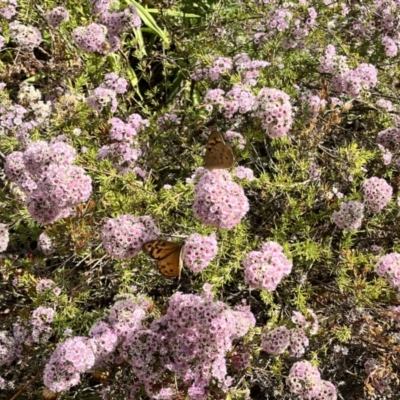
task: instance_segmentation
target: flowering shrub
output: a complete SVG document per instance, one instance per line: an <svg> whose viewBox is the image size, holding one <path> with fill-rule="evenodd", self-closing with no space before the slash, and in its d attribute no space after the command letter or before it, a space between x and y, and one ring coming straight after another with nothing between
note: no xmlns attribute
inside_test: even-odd
<svg viewBox="0 0 400 400"><path fill-rule="evenodd" d="M149 328L142 324L145 313L143 308L149 305L143 298L120 300L111 308L107 321L98 321L89 332L90 338L84 337L70 338L59 344L46 365L44 376L44 383L52 392L61 392L79 383L82 373L88 371L94 366L103 366L113 362L113 352L119 352L121 359L128 363L139 384L144 386L149 396L158 398L152 386L169 370L190 386L188 390L189 396L199 398L206 398L209 385L212 379L219 381L224 392L230 385L231 380L227 375L225 355L232 347L232 341L241 337L255 324L255 319L248 307L242 306L232 309L222 302L215 302L211 293L207 291L202 295L185 295L178 292L170 299L168 309L165 315L153 321ZM169 399L175 392L171 387L164 387L159 392L170 393Z"/></svg>
<svg viewBox="0 0 400 400"><path fill-rule="evenodd" d="M32 3L26 0L0 0L0 284L0 398L100 398L105 400L162 399L221 399L267 398L320 400L398 398L400 363L396 353L399 341L398 222L399 214L400 118L399 86L400 4L397 0L287 2L268 0L222 2L171 0L157 2L94 0ZM216 164L217 169L208 170L210 153L215 161L224 155L225 145L231 149L234 163ZM151 272L155 266L181 272L175 279ZM149 256L141 251L144 243L159 239ZM220 133L226 144L207 136L214 130Z"/></svg>

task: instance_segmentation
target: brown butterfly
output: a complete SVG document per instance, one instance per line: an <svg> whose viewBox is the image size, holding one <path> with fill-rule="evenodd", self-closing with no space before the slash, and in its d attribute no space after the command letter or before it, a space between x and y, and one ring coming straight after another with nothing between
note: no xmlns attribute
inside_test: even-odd
<svg viewBox="0 0 400 400"><path fill-rule="evenodd" d="M176 244L176 243L164 240L154 240L143 243L142 250L151 257L158 261L157 263L157 267L161 274L168 278L180 277L181 272L183 264L183 245Z"/></svg>
<svg viewBox="0 0 400 400"><path fill-rule="evenodd" d="M234 159L233 154L231 148L226 145L223 138L221 134L214 130L210 135L206 147L206 151L204 159L204 167L209 170L220 169L227 169L231 167L234 163Z"/></svg>

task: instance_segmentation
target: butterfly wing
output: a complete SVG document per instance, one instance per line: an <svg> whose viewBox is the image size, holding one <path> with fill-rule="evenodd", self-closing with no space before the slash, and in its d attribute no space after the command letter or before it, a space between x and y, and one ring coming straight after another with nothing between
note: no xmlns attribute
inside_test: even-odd
<svg viewBox="0 0 400 400"><path fill-rule="evenodd" d="M142 248L144 252L154 259L158 260L157 266L161 274L169 278L173 278L179 276L182 268L182 248L184 247L173 242L162 240L152 240L154 241L149 241L143 244Z"/></svg>
<svg viewBox="0 0 400 400"><path fill-rule="evenodd" d="M172 253L162 260L158 261L157 266L161 274L168 278L180 277L183 262L182 257L182 245L177 250Z"/></svg>
<svg viewBox="0 0 400 400"><path fill-rule="evenodd" d="M181 247L181 246L173 242L168 241L158 239L160 240L154 240L146 242L142 245L142 250L151 257L157 260L160 260L166 257Z"/></svg>
<svg viewBox="0 0 400 400"><path fill-rule="evenodd" d="M209 137L206 148L204 163L205 168L209 170L218 169L226 169L231 167L234 163L234 159L232 151L225 143L223 138L221 134L214 130Z"/></svg>

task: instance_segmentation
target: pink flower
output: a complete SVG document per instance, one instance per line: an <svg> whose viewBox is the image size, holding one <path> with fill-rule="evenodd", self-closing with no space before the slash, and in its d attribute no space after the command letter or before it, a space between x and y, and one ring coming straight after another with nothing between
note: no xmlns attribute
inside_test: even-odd
<svg viewBox="0 0 400 400"><path fill-rule="evenodd" d="M195 200L193 206L194 216L206 225L213 226L225 229L230 229L240 223L242 219L249 209L249 204L242 188L232 180L231 176L227 171L218 169L212 171L204 170L195 186Z"/></svg>
<svg viewBox="0 0 400 400"><path fill-rule="evenodd" d="M243 263L245 278L245 282L251 289L262 289L270 291L274 291L281 280L291 272L292 266L292 262L288 260L282 251L282 247L278 243L270 241L263 244L259 251L251 251L247 256Z"/></svg>
<svg viewBox="0 0 400 400"><path fill-rule="evenodd" d="M364 201L369 207L372 211L376 213L382 210L389 202L392 196L393 192L392 186L388 184L385 180L375 177L365 180L363 184Z"/></svg>
<svg viewBox="0 0 400 400"><path fill-rule="evenodd" d="M215 257L218 251L218 247L215 235L213 232L210 236L202 236L196 233L191 235L186 239L183 252L183 260L185 265L191 270L196 273L202 271Z"/></svg>
<svg viewBox="0 0 400 400"><path fill-rule="evenodd" d="M143 244L147 241L156 239L160 234L160 232L153 221L151 217L147 216L137 217L127 214L109 220L104 224L101 233L101 237L102 243L107 253L118 259L129 258L134 256L140 252Z"/></svg>
<svg viewBox="0 0 400 400"><path fill-rule="evenodd" d="M344 202L340 204L340 210L333 213L333 219L336 225L341 229L349 231L359 229L361 225L364 214L364 206L362 203L355 201L350 201L347 203Z"/></svg>
<svg viewBox="0 0 400 400"><path fill-rule="evenodd" d="M257 99L255 109L255 115L261 120L261 124L267 136L274 138L279 138L285 136L290 129L293 121L292 118L292 108L290 102L290 98L284 91L266 87L261 89L257 96Z"/></svg>
<svg viewBox="0 0 400 400"><path fill-rule="evenodd" d="M3 224L0 224L0 252L4 252L7 248L9 240L9 234L7 225Z"/></svg>

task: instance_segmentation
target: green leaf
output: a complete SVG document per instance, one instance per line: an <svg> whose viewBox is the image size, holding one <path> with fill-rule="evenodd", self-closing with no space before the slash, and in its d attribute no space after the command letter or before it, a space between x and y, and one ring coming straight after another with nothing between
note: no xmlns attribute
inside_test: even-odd
<svg viewBox="0 0 400 400"><path fill-rule="evenodd" d="M141 19L144 23L150 30L161 38L164 43L164 47L169 47L170 41L168 33L166 31L159 27L157 23L149 11L136 1L134 0L128 0L129 3L133 4L136 8Z"/></svg>
<svg viewBox="0 0 400 400"><path fill-rule="evenodd" d="M200 15L189 13L187 13L175 10L163 10L162 13L163 14L167 16L177 17L186 18L184 17L191 18L200 18ZM161 12L158 9L150 8L148 9L147 9L149 13L153 13L156 14Z"/></svg>

